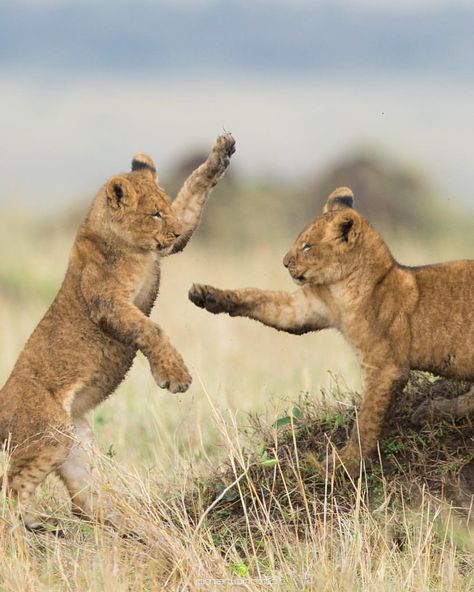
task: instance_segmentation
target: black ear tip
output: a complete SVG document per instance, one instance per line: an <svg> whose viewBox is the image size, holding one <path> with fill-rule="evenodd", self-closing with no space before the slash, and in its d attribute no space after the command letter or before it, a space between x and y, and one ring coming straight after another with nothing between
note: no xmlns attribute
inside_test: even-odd
<svg viewBox="0 0 474 592"><path fill-rule="evenodd" d="M350 208L354 207L353 206L353 196L351 195L340 195L342 196L337 196L332 200L332 204L337 205L344 206Z"/></svg>
<svg viewBox="0 0 474 592"><path fill-rule="evenodd" d="M346 208L353 208L354 200L354 196L352 191L347 187L339 187L330 194L327 200L324 210L326 212L333 210L341 209Z"/></svg>
<svg viewBox="0 0 474 592"><path fill-rule="evenodd" d="M148 164L138 160L134 160L133 159L131 168L132 172L146 169L144 170L149 170L153 172L154 173L156 173L156 169Z"/></svg>
<svg viewBox="0 0 474 592"><path fill-rule="evenodd" d="M354 199L354 195L352 191L349 187L340 187L333 191L330 197L331 201L336 204L342 205L346 207L353 207Z"/></svg>
<svg viewBox="0 0 474 592"><path fill-rule="evenodd" d="M150 156L144 153L137 153L133 155L131 168L132 172L142 170L149 170L154 173L156 173L156 168L154 163Z"/></svg>

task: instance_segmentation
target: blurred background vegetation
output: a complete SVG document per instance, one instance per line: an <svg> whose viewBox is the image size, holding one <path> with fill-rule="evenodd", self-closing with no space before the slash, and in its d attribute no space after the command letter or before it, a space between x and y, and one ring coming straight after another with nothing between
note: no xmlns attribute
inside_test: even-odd
<svg viewBox="0 0 474 592"><path fill-rule="evenodd" d="M275 262L279 262L286 249L305 225L321 212L327 195L336 187L344 185L351 187L356 197L356 207L382 233L397 256L397 251L412 264L432 263L437 258L470 257L474 249L471 211L459 200L449 200L436 186L432 179L417 168L416 163L406 164L375 150L361 150L341 157L315 173L294 180L280 179L277 175L245 176L232 164L227 174L215 190L207 207L201 226L192 241L201 249L227 252L230 258L248 257L262 248L274 249ZM60 242L62 257L65 265L68 248L89 207L91 196L81 199L71 199L67 205L60 203L54 212L3 207L2 216L4 227L0 240L3 244L0 255L0 293L5 298L38 298L46 303L54 297L62 269L49 270L50 256L32 263L30 248L36 253L56 247ZM172 198L190 173L206 159L207 154L204 150L183 155L165 176L165 187ZM416 245L427 254L422 258L417 258ZM247 283L243 273L242 282Z"/></svg>

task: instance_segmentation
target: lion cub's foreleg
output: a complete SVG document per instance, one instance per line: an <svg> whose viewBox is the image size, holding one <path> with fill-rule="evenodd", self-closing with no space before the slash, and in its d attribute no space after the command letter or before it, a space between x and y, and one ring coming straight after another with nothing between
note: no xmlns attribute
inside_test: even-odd
<svg viewBox="0 0 474 592"><path fill-rule="evenodd" d="M375 451L382 428L384 419L393 394L398 389L402 389L408 380L408 371L395 365L386 364L380 367L375 364L364 363L364 389L362 403L357 415L350 440L337 455L336 462L340 460L351 475L358 474L360 461Z"/></svg>
<svg viewBox="0 0 474 592"><path fill-rule="evenodd" d="M188 177L173 203L172 207L183 225L184 231L173 246L169 254L174 254L184 249L200 222L204 206L212 190L226 170L230 162L230 157L235 151L235 141L231 134L227 133L218 137L205 163L200 166Z"/></svg>
<svg viewBox="0 0 474 592"><path fill-rule="evenodd" d="M302 289L291 293L280 291L267 291L251 288L235 290L222 290L207 285L193 284L189 292L189 298L195 305L215 314L222 313L227 313L232 316L241 316L251 318L275 329L295 334L299 334L329 327L330 323L325 306L313 296L311 292Z"/></svg>
<svg viewBox="0 0 474 592"><path fill-rule="evenodd" d="M82 285L82 291L90 310L91 320L116 339L125 344L140 350L148 358L154 379L160 388L165 388L174 393L186 391L191 382L191 377L181 356L173 346L164 331L124 296L120 297L120 291L104 290L104 282L100 283L100 273L92 266L83 272Z"/></svg>

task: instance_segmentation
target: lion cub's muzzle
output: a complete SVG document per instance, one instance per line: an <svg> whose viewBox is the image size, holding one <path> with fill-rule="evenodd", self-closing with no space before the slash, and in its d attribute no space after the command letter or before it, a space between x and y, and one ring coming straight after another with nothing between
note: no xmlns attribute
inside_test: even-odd
<svg viewBox="0 0 474 592"><path fill-rule="evenodd" d="M167 225L166 230L165 239L161 241L162 243L158 248L165 248L169 247L182 235L183 231L183 226L181 222L176 220L170 220Z"/></svg>
<svg viewBox="0 0 474 592"><path fill-rule="evenodd" d="M288 270L293 280L299 285L305 284L306 279L303 272L301 272L298 268L295 257L289 251L285 256L283 260L283 264Z"/></svg>
<svg viewBox="0 0 474 592"><path fill-rule="evenodd" d="M158 252L165 252L178 240L182 233L177 231L178 230L174 230L167 233L166 239L157 241L156 248Z"/></svg>

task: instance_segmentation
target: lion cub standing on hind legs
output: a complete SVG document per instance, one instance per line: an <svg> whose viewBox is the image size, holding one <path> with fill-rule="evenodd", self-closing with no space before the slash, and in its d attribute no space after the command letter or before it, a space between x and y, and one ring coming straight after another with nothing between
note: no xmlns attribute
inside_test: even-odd
<svg viewBox="0 0 474 592"><path fill-rule="evenodd" d="M339 188L329 196L322 215L303 230L283 260L293 279L302 288L292 293L253 289L227 290L196 284L190 289L189 297L193 303L213 313L224 313L251 318L276 329L297 334L329 328L337 328L352 345L357 353L363 370L365 386L362 403L350 441L337 456L351 474L358 474L360 457L369 456L375 449L392 392L406 383L410 369L425 370L445 377L474 382L474 260L467 260L410 268L397 263L379 234L353 207L353 193L347 188ZM415 414L418 420L426 416L450 414L455 417L474 413L474 389L454 400L440 399L424 403Z"/></svg>
<svg viewBox="0 0 474 592"><path fill-rule="evenodd" d="M17 498L25 526L38 530L43 524L34 505L35 490L50 472L56 471L70 492L74 513L84 517L114 523L113 513L100 509L88 466L91 430L84 416L114 391L124 378L138 349L147 357L157 385L174 393L186 391L191 382L191 377L182 359L162 329L148 318L158 293L160 277L159 258L179 252L185 247L199 223L204 205L212 189L226 170L236 142L229 133L218 138L206 162L192 173L172 204L163 189L158 186L155 165L147 155L139 154L132 159L132 172L112 177L97 195L75 241L64 281L56 298L28 341L0 395L0 442L8 441L11 458L6 480L7 493Z"/></svg>

